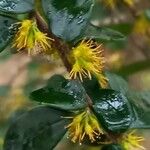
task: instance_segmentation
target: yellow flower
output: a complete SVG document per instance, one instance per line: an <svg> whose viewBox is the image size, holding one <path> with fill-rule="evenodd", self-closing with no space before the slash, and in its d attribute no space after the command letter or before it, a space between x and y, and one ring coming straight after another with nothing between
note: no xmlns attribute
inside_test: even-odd
<svg viewBox="0 0 150 150"><path fill-rule="evenodd" d="M150 35L150 22L143 14L136 20L133 30L133 32L144 35L147 35L149 33Z"/></svg>
<svg viewBox="0 0 150 150"><path fill-rule="evenodd" d="M35 21L31 20L25 20L23 21L18 23L20 26L17 33L16 32L15 38L13 43L13 47L17 48L19 50L24 49L22 48L28 49L28 54L29 54L36 52L36 53L39 52L46 51L50 49L51 49L51 43L50 43L52 39L48 37L47 36L47 35L41 32L38 28Z"/></svg>
<svg viewBox="0 0 150 150"><path fill-rule="evenodd" d="M105 6L110 8L113 9L117 7L115 6L119 3L124 3L128 5L129 6L133 6L134 4L134 0L121 0L123 1L119 0L101 0L104 4Z"/></svg>
<svg viewBox="0 0 150 150"><path fill-rule="evenodd" d="M97 79L100 79L100 83L104 83L106 84L101 84L102 87L106 87L107 85L107 80L104 76L103 74L104 64L104 57L102 56L102 52L101 45L97 46L94 42L90 40L86 42L84 39L77 47L73 48L72 53L72 55L74 59L74 63L72 69L70 73L70 78L75 79L76 79L78 76L80 80L83 81L83 77L88 77L90 79L92 78L91 74L95 75L95 76L100 78Z"/></svg>
<svg viewBox="0 0 150 150"><path fill-rule="evenodd" d="M137 148L144 150L146 149L144 147L140 145L140 141L141 143L144 139L145 138L135 135L135 131L133 131L128 134L125 134L123 137L122 141L122 145L125 150L131 150Z"/></svg>
<svg viewBox="0 0 150 150"><path fill-rule="evenodd" d="M88 108L87 110L71 118L73 118L72 124L71 122L68 126L65 127L68 129L68 137L72 139L70 140L75 143L75 142L79 141L78 142L81 144L85 136L88 136L91 142L94 142L98 136L99 137L102 133L103 135L103 130L101 128L95 115L91 112L90 111Z"/></svg>

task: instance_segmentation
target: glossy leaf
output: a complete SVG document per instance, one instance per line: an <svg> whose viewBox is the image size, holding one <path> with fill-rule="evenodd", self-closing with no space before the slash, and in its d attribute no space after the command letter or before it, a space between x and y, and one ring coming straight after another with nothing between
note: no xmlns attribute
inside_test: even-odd
<svg viewBox="0 0 150 150"><path fill-rule="evenodd" d="M4 144L4 150L51 150L54 148L64 135L66 131L67 130L63 127L68 124L68 120L62 119L61 116L66 116L70 115L66 111L50 107L51 106L46 106L42 107L38 107L26 113L16 120L10 127L6 135L5 141Z"/></svg>
<svg viewBox="0 0 150 150"><path fill-rule="evenodd" d="M41 102L47 103L54 104L65 109L75 109L82 108L86 106L85 97L86 97L86 93L84 89L81 84L78 81L74 80L70 80L72 81L67 80L63 77L59 75L54 75L54 76L50 78L45 87L39 89L32 92L30 96L31 98L32 99L36 101Z"/></svg>
<svg viewBox="0 0 150 150"><path fill-rule="evenodd" d="M48 19L50 28L55 35L67 41L71 41L80 36L85 29L91 15L91 12L93 4L93 0L66 0L62 2L62 0L42 0L43 5L43 9Z"/></svg>
<svg viewBox="0 0 150 150"><path fill-rule="evenodd" d="M34 6L33 4L34 0L0 0L0 10L3 11L8 12L19 13L23 13L28 12L32 10Z"/></svg>
<svg viewBox="0 0 150 150"><path fill-rule="evenodd" d="M13 31L12 24L16 22L17 20L12 19L8 17L2 16L0 16L0 52L4 50L7 45L8 47L9 42L11 42L11 38L12 40L14 34Z"/></svg>
<svg viewBox="0 0 150 150"><path fill-rule="evenodd" d="M95 113L103 127L107 130L111 131L112 132L118 133L126 131L129 127L132 121L132 118L133 116L131 107L126 97L121 93L113 90L106 89L104 90L100 90L98 95L95 98L94 96L93 102L94 102L93 106Z"/></svg>
<svg viewBox="0 0 150 150"><path fill-rule="evenodd" d="M112 89L120 92L124 94L129 100L132 105L132 108L134 112L133 119L133 123L132 123L130 128L150 128L150 119L149 115L150 111L150 96L149 91L147 92L136 92L130 89L127 83L122 77L112 73L108 72L106 72L106 76L107 76L109 80L109 84L111 88Z"/></svg>

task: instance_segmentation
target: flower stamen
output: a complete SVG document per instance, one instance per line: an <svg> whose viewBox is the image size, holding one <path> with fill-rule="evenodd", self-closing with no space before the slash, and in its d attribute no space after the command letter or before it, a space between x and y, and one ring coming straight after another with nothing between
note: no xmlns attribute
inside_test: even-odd
<svg viewBox="0 0 150 150"><path fill-rule="evenodd" d="M83 81L83 78L89 77L87 78L92 79L92 74L96 76L96 77L101 76L101 79L100 77L98 78L101 86L104 88L107 87L107 82L106 77L104 77L103 73L104 65L105 61L103 56L102 55L103 50L102 49L102 44L98 45L94 42L91 40L85 41L87 40L83 40L77 47L73 48L72 53L72 55L74 59L74 63L71 71L70 72L70 78L75 79L76 79L78 76L80 80ZM101 80L105 80L106 81L101 81Z"/></svg>
<svg viewBox="0 0 150 150"><path fill-rule="evenodd" d="M123 146L125 150L127 150L135 148L139 148L143 150L145 150L145 148L144 147L140 145L140 142L144 141L144 138L139 136L135 135L135 130L134 130L128 134L125 134L123 137L122 142L122 146Z"/></svg>
<svg viewBox="0 0 150 150"><path fill-rule="evenodd" d="M16 34L12 47L14 47L18 49L18 51L22 49L26 49L28 50L28 54L38 53L41 52L46 51L51 49L51 41L53 41L54 40L48 37L47 38L47 34L43 33L39 30L35 21L31 20L25 20L21 22L17 22L19 23L17 24L21 26L18 28L18 32Z"/></svg>
<svg viewBox="0 0 150 150"><path fill-rule="evenodd" d="M73 120L70 124L65 127L66 128L68 129L68 135L69 133L68 137L70 137L72 142L74 142L74 143L78 141L81 144L83 140L86 137L84 136L88 136L91 142L97 141L96 140L97 136L99 136L104 133L100 126L100 124L99 124L97 119L94 114L87 109L87 110L83 112L80 114L76 115L73 119Z"/></svg>

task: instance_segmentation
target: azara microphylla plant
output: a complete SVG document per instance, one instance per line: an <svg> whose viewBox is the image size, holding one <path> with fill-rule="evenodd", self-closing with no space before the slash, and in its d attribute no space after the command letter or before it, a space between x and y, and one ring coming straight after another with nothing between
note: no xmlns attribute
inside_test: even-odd
<svg viewBox="0 0 150 150"><path fill-rule="evenodd" d="M91 24L91 18L96 1L92 0L67 0L63 1L59 0L11 0L13 1L0 0L0 51L2 52L9 45L11 49L15 49L15 53L22 53L28 57L44 55L50 57L55 53L57 53L63 64L66 70L65 75L55 75L51 76L43 87L31 90L29 97L36 105L36 107L28 111L15 120L9 128L4 141L4 150L53 150L63 138L78 145L95 146L99 149L104 150L118 150L145 149L143 145L144 138L136 133L140 129L150 129L150 122L149 111L140 105L142 99L139 95L137 100L135 92L130 89L124 79L117 75L108 71L105 63L107 59L105 56L105 44L114 41L124 41L125 37L122 33L105 27L99 28ZM104 7L108 5L114 9L118 2L114 0L102 0L102 4L105 3ZM123 0L123 2L131 7L135 4L133 0Z"/></svg>

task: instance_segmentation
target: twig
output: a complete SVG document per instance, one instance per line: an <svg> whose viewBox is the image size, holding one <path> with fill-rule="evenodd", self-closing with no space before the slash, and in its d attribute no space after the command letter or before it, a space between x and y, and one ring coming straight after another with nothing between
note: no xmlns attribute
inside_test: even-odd
<svg viewBox="0 0 150 150"><path fill-rule="evenodd" d="M61 58L68 72L70 72L72 67L72 66L68 60L67 56L70 50L69 46L63 42L57 37L56 37L48 27L46 23L43 19L39 14L38 12L34 12L36 13L34 14L36 18L37 23L39 27L42 32L47 33L47 34L50 38L54 39L53 45L56 49L60 55Z"/></svg>
<svg viewBox="0 0 150 150"><path fill-rule="evenodd" d="M35 12L35 15L37 23L39 27L42 32L47 33L47 34L50 38L54 39L54 43L53 41L54 46L60 55L61 58L63 62L65 67L66 67L67 71L70 72L72 68L72 66L69 61L67 55L68 57L68 54L70 50L69 46L60 39L54 35L50 29L48 27L46 23L43 19L39 14L38 12ZM93 103L91 99L88 94L86 94L87 102L88 106L91 107Z"/></svg>

